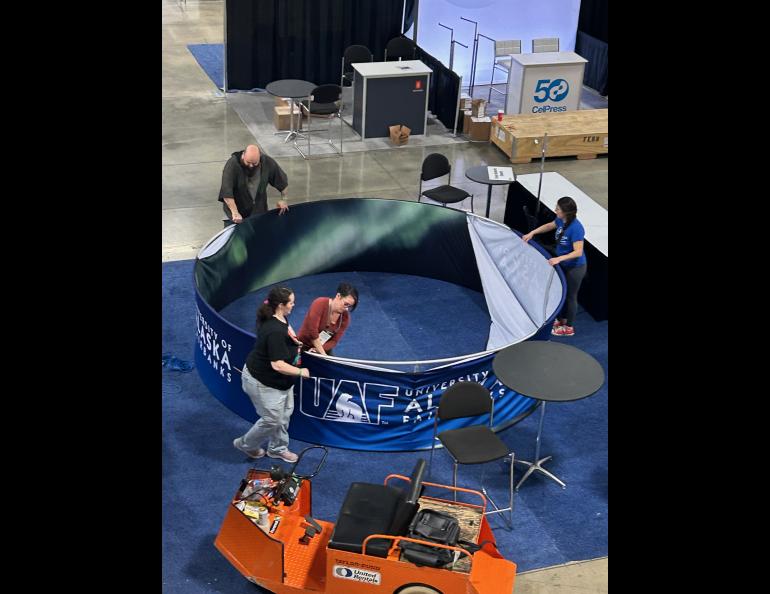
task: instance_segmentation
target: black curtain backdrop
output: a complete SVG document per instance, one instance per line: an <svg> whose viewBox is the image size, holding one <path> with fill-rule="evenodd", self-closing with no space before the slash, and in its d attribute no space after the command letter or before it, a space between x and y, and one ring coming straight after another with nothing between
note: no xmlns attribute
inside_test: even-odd
<svg viewBox="0 0 770 594"><path fill-rule="evenodd" d="M458 110L458 94L460 86L460 76L443 65L440 61L417 46L415 57L427 65L432 71L428 102L428 108L448 129L453 130Z"/></svg>
<svg viewBox="0 0 770 594"><path fill-rule="evenodd" d="M578 28L575 51L589 61L585 69L584 83L588 86L599 91L601 95L608 95L608 0L581 0Z"/></svg>
<svg viewBox="0 0 770 594"><path fill-rule="evenodd" d="M318 85L332 83L339 85L342 53L350 44L366 45L374 55L376 61L382 59L385 46L390 39L400 35L405 0L226 0L226 50L227 90L263 89L271 81L291 78L307 80Z"/></svg>

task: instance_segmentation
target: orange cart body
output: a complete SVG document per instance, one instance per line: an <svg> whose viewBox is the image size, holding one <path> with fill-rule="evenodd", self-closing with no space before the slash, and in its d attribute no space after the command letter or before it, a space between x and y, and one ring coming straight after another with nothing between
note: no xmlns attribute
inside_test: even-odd
<svg viewBox="0 0 770 594"><path fill-rule="evenodd" d="M488 542L473 554L459 546L451 547L403 536L372 535L363 542L363 553L327 548L335 526L332 522L316 520L323 530L301 543L309 525L304 516L311 514L311 481L302 481L298 496L291 506L281 504L269 506L269 527L264 531L235 506L235 500L230 504L214 545L246 579L276 594L394 594L413 586L431 587L442 594L507 594L513 591L516 564L502 557L496 548L494 535L483 513L487 502L481 493L459 488L455 491L475 494L483 501L479 506L430 497L433 502L478 509L481 513L478 543ZM405 540L458 551L456 558L470 557L470 569L465 571L416 565L401 558L398 542ZM374 537L393 541L386 558L366 554L366 543ZM266 478L269 472L252 469L248 478ZM454 491L454 487L423 482L423 486ZM410 480L402 475L391 475L384 480L386 485L390 479Z"/></svg>

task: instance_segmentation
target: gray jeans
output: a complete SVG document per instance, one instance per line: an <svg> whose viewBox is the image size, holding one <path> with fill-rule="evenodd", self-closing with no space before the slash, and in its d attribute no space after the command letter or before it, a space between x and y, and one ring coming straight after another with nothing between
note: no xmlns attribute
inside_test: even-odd
<svg viewBox="0 0 770 594"><path fill-rule="evenodd" d="M567 285L567 295L559 317L567 320L566 324L572 326L577 312L578 298L578 292L587 270L587 264L569 268L563 268Z"/></svg>
<svg viewBox="0 0 770 594"><path fill-rule="evenodd" d="M250 450L255 450L261 447L263 443L267 440L267 451L274 454L278 454L287 450L289 441L288 429L290 418L294 408L293 386L284 391L266 386L252 376L244 363L242 374L242 388L251 400L260 418L241 439L244 447Z"/></svg>

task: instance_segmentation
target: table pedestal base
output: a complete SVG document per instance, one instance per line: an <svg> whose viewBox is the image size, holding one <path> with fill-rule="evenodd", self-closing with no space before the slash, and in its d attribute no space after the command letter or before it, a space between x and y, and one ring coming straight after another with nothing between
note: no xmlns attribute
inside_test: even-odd
<svg viewBox="0 0 770 594"><path fill-rule="evenodd" d="M307 138L301 133L301 121L302 117L301 112L297 114L298 124L298 128L294 129L294 115L296 103L293 99L290 102L290 121L289 132L283 131L274 132L274 135L281 135L286 134L284 141L285 143L294 140L296 145L296 139L303 139Z"/></svg>
<svg viewBox="0 0 770 594"><path fill-rule="evenodd" d="M307 138L300 132L295 130L290 130L288 133L285 131L274 132L274 135L286 135L284 142L288 142L293 139L303 139Z"/></svg>
<svg viewBox="0 0 770 594"><path fill-rule="evenodd" d="M518 491L520 487L535 470L539 471L559 484L564 488L566 488L566 484L553 474L541 466L544 463L553 458L550 455L538 460L534 463L522 460L515 460L515 462L529 466L529 467L514 489Z"/></svg>

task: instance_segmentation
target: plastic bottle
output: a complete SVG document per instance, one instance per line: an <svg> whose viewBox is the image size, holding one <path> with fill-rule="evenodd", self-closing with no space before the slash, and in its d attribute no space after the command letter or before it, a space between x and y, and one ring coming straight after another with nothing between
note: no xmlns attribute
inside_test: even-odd
<svg viewBox="0 0 770 594"><path fill-rule="evenodd" d="M497 118L498 122L502 122L504 113L505 112L501 109L499 109L497 114Z"/></svg>
<svg viewBox="0 0 770 594"><path fill-rule="evenodd" d="M268 529L270 525L268 511L268 509L262 506L259 510L259 515L257 525L264 530Z"/></svg>

